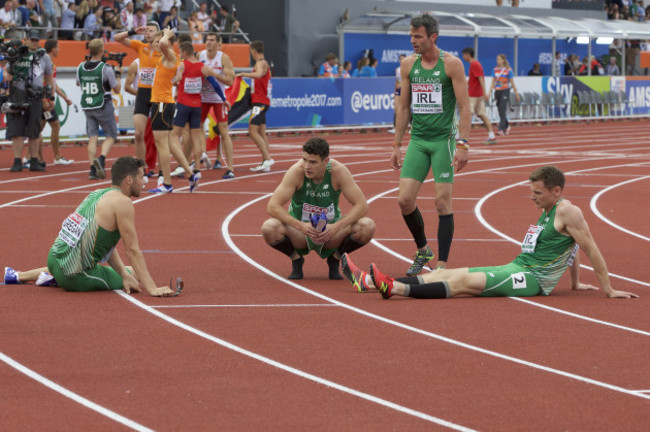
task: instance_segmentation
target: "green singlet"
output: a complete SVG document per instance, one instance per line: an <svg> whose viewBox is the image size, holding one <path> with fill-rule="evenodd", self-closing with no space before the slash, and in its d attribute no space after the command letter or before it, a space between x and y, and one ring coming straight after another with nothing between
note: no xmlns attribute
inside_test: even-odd
<svg viewBox="0 0 650 432"><path fill-rule="evenodd" d="M326 214L328 223L333 223L340 219L341 215L339 204L340 191L336 191L332 185L331 172L331 160L327 165L323 179L318 185L311 180L304 176L302 187L293 194L288 210L289 214L293 217L303 222L309 222L312 214L320 214L324 212ZM323 244L316 244L308 237L306 237L308 248L297 250L300 255L307 255L311 249L317 252L322 258L328 258L336 249L323 249Z"/></svg>
<svg viewBox="0 0 650 432"><path fill-rule="evenodd" d="M95 210L98 202L108 192L117 190L113 188L107 188L92 192L63 222L62 227L48 255L48 268L60 287L68 291L116 290L123 287L122 277L110 267L97 264L107 261L121 237L119 231L107 231L98 225L95 218Z"/></svg>
<svg viewBox="0 0 650 432"><path fill-rule="evenodd" d="M578 249L577 245L572 237L559 233L554 227L554 221L557 207L560 199L548 214L544 211L535 225L530 226L522 243L522 253L506 266L469 268L469 272L484 272L488 280L481 296L522 296L549 295L554 288L568 266L572 264Z"/></svg>
<svg viewBox="0 0 650 432"><path fill-rule="evenodd" d="M440 50L438 61L432 69L426 69L422 66L421 57L418 55L409 74L411 82L411 109L413 115L411 137L410 143L405 155L400 177L414 179L423 182L431 168L436 182L447 183L453 183L453 170L452 163L455 151L455 138L457 133L456 100L452 82L445 72L444 51Z"/></svg>

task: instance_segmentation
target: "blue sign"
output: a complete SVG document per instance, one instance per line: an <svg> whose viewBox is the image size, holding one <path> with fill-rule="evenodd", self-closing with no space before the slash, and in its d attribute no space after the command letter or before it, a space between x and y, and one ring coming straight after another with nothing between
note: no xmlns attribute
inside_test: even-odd
<svg viewBox="0 0 650 432"><path fill-rule="evenodd" d="M628 103L629 114L650 114L650 79L636 79L628 77L626 80L626 91Z"/></svg>
<svg viewBox="0 0 650 432"><path fill-rule="evenodd" d="M392 123L394 111L394 78L351 78L347 79L317 78L273 78L271 105L267 115L267 127L308 127Z"/></svg>

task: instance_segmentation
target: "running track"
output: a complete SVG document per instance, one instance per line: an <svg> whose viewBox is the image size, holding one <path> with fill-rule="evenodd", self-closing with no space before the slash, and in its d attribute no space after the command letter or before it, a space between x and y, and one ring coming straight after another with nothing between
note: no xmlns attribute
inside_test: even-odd
<svg viewBox="0 0 650 432"><path fill-rule="evenodd" d="M0 286L0 430L316 431L526 430L531 431L645 431L650 423L650 327L649 224L650 156L645 121L518 127L492 147L473 144L470 163L456 179L454 194L455 236L450 263L454 266L503 264L516 255L520 238L539 213L528 200L527 174L541 164L556 164L568 174L565 197L580 205L611 270L614 287L642 295L634 300L605 299L602 292L571 292L566 275L551 296L526 299L383 300L375 293L355 294L346 281L327 281L327 265L312 254L305 261L305 280L292 282L283 278L291 271L287 259L264 244L259 234L268 198L288 166L298 158L305 137L276 136L271 139L272 153L277 162L272 173L253 174L247 169L259 162L259 153L247 138L235 138L237 179L222 181L220 171L207 171L197 193L188 194L185 181L176 180L172 196L142 196L136 203L136 226L149 268L159 285L176 275L184 277L186 289L181 297L163 299L109 292L78 294L38 286ZM0 223L3 243L0 263L22 270L42 266L61 222L89 191L108 183L89 182L85 161L66 167L48 167L47 174L9 173L11 150L0 152ZM392 136L383 133L327 134L332 157L347 164L370 202L369 216L377 221L376 240L353 254L356 263L366 265L373 261L389 273L403 274L415 249L396 205L397 175L387 167ZM433 184L424 185L419 203L435 251ZM85 147L67 147L63 154L79 161L85 158ZM110 157L132 153L132 147L116 145ZM585 265L581 279L596 284L593 272ZM480 143L486 133L475 129L471 142Z"/></svg>

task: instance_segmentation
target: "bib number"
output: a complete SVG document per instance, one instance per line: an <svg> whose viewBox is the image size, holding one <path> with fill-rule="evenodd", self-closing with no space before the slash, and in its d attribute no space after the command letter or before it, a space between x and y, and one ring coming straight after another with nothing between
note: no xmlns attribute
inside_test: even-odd
<svg viewBox="0 0 650 432"><path fill-rule="evenodd" d="M187 78L186 76L184 83L184 92L187 94L198 94L201 92L202 84L202 77L195 77Z"/></svg>
<svg viewBox="0 0 650 432"><path fill-rule="evenodd" d="M412 96L412 108L414 114L438 114L443 112L442 99L442 84L411 84Z"/></svg>
<svg viewBox="0 0 650 432"><path fill-rule="evenodd" d="M89 221L75 211L64 220L62 226L59 236L65 243L74 248L78 243L89 222Z"/></svg>
<svg viewBox="0 0 650 432"><path fill-rule="evenodd" d="M153 85L153 83L155 75L155 68L140 68L139 71L139 82L144 85Z"/></svg>
<svg viewBox="0 0 650 432"><path fill-rule="evenodd" d="M512 283L512 288L515 289L524 289L527 287L525 274L522 272L518 273L516 273L511 275Z"/></svg>
<svg viewBox="0 0 650 432"><path fill-rule="evenodd" d="M542 226L531 225L529 228L523 241L521 247L523 253L533 253L535 250L536 244L539 236L543 230Z"/></svg>

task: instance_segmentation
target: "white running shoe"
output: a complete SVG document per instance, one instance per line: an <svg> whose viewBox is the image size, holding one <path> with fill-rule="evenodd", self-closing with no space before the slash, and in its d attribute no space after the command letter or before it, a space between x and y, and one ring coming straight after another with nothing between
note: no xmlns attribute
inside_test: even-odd
<svg viewBox="0 0 650 432"><path fill-rule="evenodd" d="M157 187L159 188L163 185L164 181L164 176L160 175L159 175L157 179Z"/></svg>
<svg viewBox="0 0 650 432"><path fill-rule="evenodd" d="M270 167L275 163L273 159L267 159L269 160L264 160L262 163L257 166L250 169L252 171L257 172L261 171L264 172L268 172L270 171Z"/></svg>
<svg viewBox="0 0 650 432"><path fill-rule="evenodd" d="M185 171L182 166L178 166L171 174L172 177L184 177L185 173Z"/></svg>
<svg viewBox="0 0 650 432"><path fill-rule="evenodd" d="M73 163L74 161L75 160L71 160L64 158L66 157L60 157L59 159L55 159L54 161L54 165L69 165Z"/></svg>
<svg viewBox="0 0 650 432"><path fill-rule="evenodd" d="M36 285L43 286L55 286L57 285L55 280L53 276L50 274L46 272L40 272L38 279L37 277Z"/></svg>
<svg viewBox="0 0 650 432"><path fill-rule="evenodd" d="M394 128L390 128L389 130L388 128L388 133L393 134L395 134L395 130Z"/></svg>
<svg viewBox="0 0 650 432"><path fill-rule="evenodd" d="M204 165L205 169L209 169L212 167L212 163L210 158L206 152L203 152L201 157L201 161Z"/></svg>

